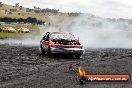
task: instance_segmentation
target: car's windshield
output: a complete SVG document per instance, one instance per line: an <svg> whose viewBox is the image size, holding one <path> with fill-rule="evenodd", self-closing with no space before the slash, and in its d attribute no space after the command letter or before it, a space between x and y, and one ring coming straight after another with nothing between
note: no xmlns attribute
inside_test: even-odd
<svg viewBox="0 0 132 88"><path fill-rule="evenodd" d="M73 35L69 33L55 33L51 34L50 38L52 39L61 40L61 39L68 40L75 40L75 39L74 35Z"/></svg>

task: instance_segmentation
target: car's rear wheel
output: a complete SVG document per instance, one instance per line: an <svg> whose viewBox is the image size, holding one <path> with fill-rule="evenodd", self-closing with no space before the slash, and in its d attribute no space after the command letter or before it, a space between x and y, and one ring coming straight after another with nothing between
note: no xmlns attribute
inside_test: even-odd
<svg viewBox="0 0 132 88"><path fill-rule="evenodd" d="M47 53L50 58L52 55L51 48L49 46L48 49Z"/></svg>
<svg viewBox="0 0 132 88"><path fill-rule="evenodd" d="M43 49L41 44L40 46L42 55L43 54L47 53L43 50Z"/></svg>
<svg viewBox="0 0 132 88"><path fill-rule="evenodd" d="M79 54L77 55L75 55L76 60L77 59L80 59L81 55Z"/></svg>

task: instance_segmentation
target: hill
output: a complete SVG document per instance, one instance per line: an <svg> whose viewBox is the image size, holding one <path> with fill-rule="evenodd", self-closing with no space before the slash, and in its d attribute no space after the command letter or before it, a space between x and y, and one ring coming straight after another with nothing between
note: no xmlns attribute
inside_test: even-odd
<svg viewBox="0 0 132 88"><path fill-rule="evenodd" d="M16 3L16 5L14 6L0 3L0 11L1 15L0 13L0 18L4 18L6 17L14 19L22 18L23 19L27 19L29 17L36 18L37 20L41 20L47 22L47 23L53 19L51 18L55 18L59 21L57 22L61 22L65 20L65 19L69 19L70 17L70 19L74 17L74 16L78 16L80 14L78 13L63 13L58 11L60 10L56 9L47 9L49 8L42 9L38 7L34 7L34 9L26 8L22 7L24 6L18 6L20 5Z"/></svg>

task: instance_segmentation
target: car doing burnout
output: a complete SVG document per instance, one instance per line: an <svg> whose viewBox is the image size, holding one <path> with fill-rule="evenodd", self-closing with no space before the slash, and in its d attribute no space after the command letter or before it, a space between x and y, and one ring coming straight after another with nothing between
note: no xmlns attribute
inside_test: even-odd
<svg viewBox="0 0 132 88"><path fill-rule="evenodd" d="M46 34L40 42L40 45L41 51L44 55L46 53L50 56L54 53L61 53L73 55L77 58L81 58L79 57L83 54L84 50L82 45L80 44L79 39L77 40L74 36L74 35L70 33L55 32L49 33L51 32L47 32Z"/></svg>

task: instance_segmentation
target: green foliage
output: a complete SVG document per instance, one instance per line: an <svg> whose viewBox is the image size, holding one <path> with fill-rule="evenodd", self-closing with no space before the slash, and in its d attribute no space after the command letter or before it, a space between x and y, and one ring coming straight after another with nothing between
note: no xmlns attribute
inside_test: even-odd
<svg viewBox="0 0 132 88"><path fill-rule="evenodd" d="M21 34L15 33L8 33L0 32L0 39L7 38L19 38Z"/></svg>

